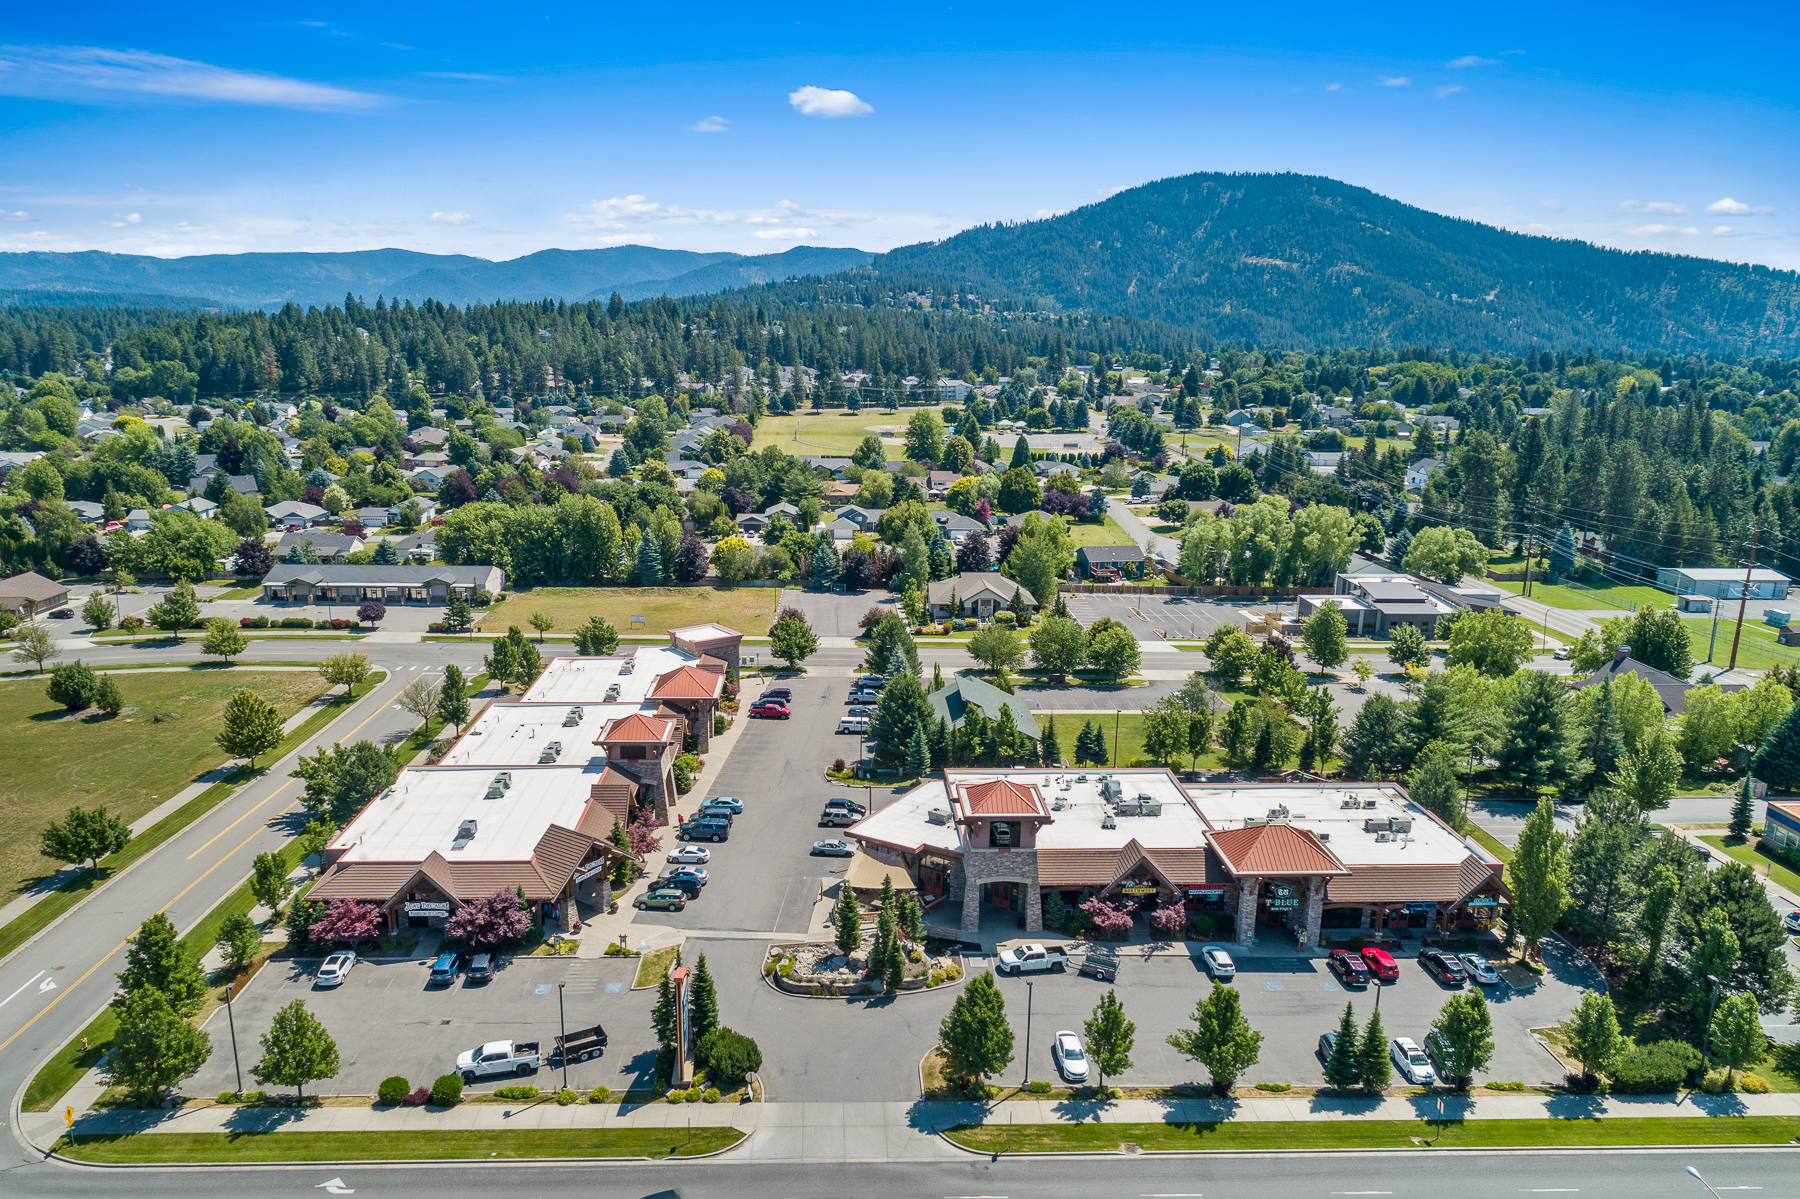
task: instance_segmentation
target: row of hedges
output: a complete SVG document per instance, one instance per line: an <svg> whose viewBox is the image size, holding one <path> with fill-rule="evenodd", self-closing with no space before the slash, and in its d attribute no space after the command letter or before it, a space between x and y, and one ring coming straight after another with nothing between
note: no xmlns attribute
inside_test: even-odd
<svg viewBox="0 0 1800 1199"><path fill-rule="evenodd" d="M302 617L290 617L274 619L266 616L241 617L239 623L241 628L252 629L326 629L339 630L361 628L360 621L342 618L320 619L316 620Z"/></svg>

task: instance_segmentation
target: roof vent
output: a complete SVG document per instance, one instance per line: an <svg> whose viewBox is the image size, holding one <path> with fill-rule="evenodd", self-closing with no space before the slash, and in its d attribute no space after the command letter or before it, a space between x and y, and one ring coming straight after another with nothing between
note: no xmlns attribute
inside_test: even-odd
<svg viewBox="0 0 1800 1199"><path fill-rule="evenodd" d="M563 721L563 727L574 727L579 725L584 717L584 709L580 706L575 706L570 708Z"/></svg>
<svg viewBox="0 0 1800 1199"><path fill-rule="evenodd" d="M476 819L468 819L461 822L452 845L452 849L459 849L464 847L472 841L476 835L478 825Z"/></svg>
<svg viewBox="0 0 1800 1199"><path fill-rule="evenodd" d="M1379 843L1393 842L1394 838L1392 832L1381 831L1376 833L1375 840Z"/></svg>
<svg viewBox="0 0 1800 1199"><path fill-rule="evenodd" d="M1114 817L1111 813L1107 813L1101 820L1101 827L1104 829L1112 829L1116 828L1116 821Z"/></svg>
<svg viewBox="0 0 1800 1199"><path fill-rule="evenodd" d="M1315 834L1320 842L1329 842L1331 838L1331 834L1328 832L1320 832Z"/></svg>
<svg viewBox="0 0 1800 1199"><path fill-rule="evenodd" d="M1362 808L1365 810L1374 810L1377 806L1377 801L1370 799L1365 799L1362 804Z"/></svg>

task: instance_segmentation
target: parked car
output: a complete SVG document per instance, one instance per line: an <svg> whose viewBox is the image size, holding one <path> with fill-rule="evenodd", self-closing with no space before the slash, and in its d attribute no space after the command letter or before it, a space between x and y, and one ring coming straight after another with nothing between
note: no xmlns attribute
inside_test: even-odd
<svg viewBox="0 0 1800 1199"><path fill-rule="evenodd" d="M728 808L714 808L709 805L703 805L692 820L701 821L715 821L724 823L728 827L734 823L736 813Z"/></svg>
<svg viewBox="0 0 1800 1199"><path fill-rule="evenodd" d="M849 857L854 855L855 848L843 840L818 840L813 843L811 851L812 855Z"/></svg>
<svg viewBox="0 0 1800 1199"><path fill-rule="evenodd" d="M72 608L64 607L51 612L49 616L53 619L73 619L75 616L75 612Z"/></svg>
<svg viewBox="0 0 1800 1199"><path fill-rule="evenodd" d="M879 691L885 688L887 680L885 676L880 674L867 674L857 678L854 685L862 689Z"/></svg>
<svg viewBox="0 0 1800 1199"><path fill-rule="evenodd" d="M846 697L846 703L852 705L859 705L866 706L878 703L880 696L878 692L853 690Z"/></svg>
<svg viewBox="0 0 1800 1199"><path fill-rule="evenodd" d="M687 893L679 888L669 887L660 887L644 894L634 901L634 906L642 911L652 909L680 911L685 908L687 901Z"/></svg>
<svg viewBox="0 0 1800 1199"><path fill-rule="evenodd" d="M1403 1077L1413 1085L1430 1086L1436 1085L1436 1075L1425 1052L1409 1037L1395 1037L1390 1042L1391 1057Z"/></svg>
<svg viewBox="0 0 1800 1199"><path fill-rule="evenodd" d="M791 714L787 706L777 701L766 701L755 704L750 710L750 716L771 719L789 719Z"/></svg>
<svg viewBox="0 0 1800 1199"><path fill-rule="evenodd" d="M1800 910L1789 911L1783 919L1783 927L1788 933L1800 934Z"/></svg>
<svg viewBox="0 0 1800 1199"><path fill-rule="evenodd" d="M466 983L485 983L491 981L494 971L494 955L482 952L471 957L464 975Z"/></svg>
<svg viewBox="0 0 1800 1199"><path fill-rule="evenodd" d="M854 824L863 817L859 814L846 809L834 808L826 808L821 814L818 822L821 827L847 827Z"/></svg>
<svg viewBox="0 0 1800 1199"><path fill-rule="evenodd" d="M1208 946L1202 950L1202 960L1210 976L1215 982L1236 977L1235 965L1229 954L1222 947Z"/></svg>
<svg viewBox="0 0 1800 1199"><path fill-rule="evenodd" d="M462 966L461 953L450 951L439 954L433 963L428 980L430 985L448 985L453 983Z"/></svg>
<svg viewBox="0 0 1800 1199"><path fill-rule="evenodd" d="M860 817L867 814L867 807L859 801L843 797L832 797L827 800L824 805L827 810L838 809L849 811Z"/></svg>
<svg viewBox="0 0 1800 1199"><path fill-rule="evenodd" d="M1370 971L1376 979L1384 983L1398 980L1399 974L1396 962L1388 951L1370 947L1362 949L1361 954Z"/></svg>
<svg viewBox="0 0 1800 1199"><path fill-rule="evenodd" d="M666 861L671 863L704 864L710 862L710 850L704 847L696 845L681 845L666 856Z"/></svg>
<svg viewBox="0 0 1800 1199"><path fill-rule="evenodd" d="M1116 981L1119 961L1116 951L1109 947L1101 945L1091 945L1084 955L1082 963L1078 970L1079 975L1110 983Z"/></svg>
<svg viewBox="0 0 1800 1199"><path fill-rule="evenodd" d="M1490 985L1498 984L1502 981L1498 972L1487 959L1476 953L1464 953L1458 956L1467 974L1479 984Z"/></svg>
<svg viewBox="0 0 1800 1199"><path fill-rule="evenodd" d="M1089 1077L1088 1063L1079 1038L1073 1031L1061 1030L1054 1035L1052 1047L1052 1059L1059 1073L1065 1081L1073 1085L1085 1084Z"/></svg>
<svg viewBox="0 0 1800 1199"><path fill-rule="evenodd" d="M1448 1060L1448 1043L1441 1032L1434 1030L1427 1035L1424 1047L1425 1051L1438 1079L1451 1084L1456 1077L1446 1064Z"/></svg>
<svg viewBox="0 0 1800 1199"><path fill-rule="evenodd" d="M778 687L765 690L758 697L759 702L770 699L777 699L785 704L792 699L792 689L785 687Z"/></svg>
<svg viewBox="0 0 1800 1199"><path fill-rule="evenodd" d="M1066 968L1067 961L1066 952L1059 947L1047 949L1045 945L1033 943L1015 947L1000 953L997 958L996 972L1003 975L1052 971L1061 972Z"/></svg>
<svg viewBox="0 0 1800 1199"><path fill-rule="evenodd" d="M539 1043L500 1040L486 1043L458 1055L455 1065L455 1072L461 1075L465 1083L474 1083L478 1078L507 1074L524 1076L540 1066Z"/></svg>
<svg viewBox="0 0 1800 1199"><path fill-rule="evenodd" d="M358 959L353 951L341 951L329 954L321 964L315 977L315 985L322 987L334 987L340 985Z"/></svg>
<svg viewBox="0 0 1800 1199"><path fill-rule="evenodd" d="M872 717L875 713L874 707L861 706L849 708L845 714L849 718L867 718Z"/></svg>
<svg viewBox="0 0 1800 1199"><path fill-rule="evenodd" d="M1467 980L1467 974L1460 960L1455 954L1436 950L1424 950L1419 956L1419 961L1423 967L1443 984L1461 988Z"/></svg>
<svg viewBox="0 0 1800 1199"><path fill-rule="evenodd" d="M706 840L716 843L723 842L729 838L731 825L726 820L696 819L685 822L678 827L676 834L677 839L687 841Z"/></svg>
<svg viewBox="0 0 1800 1199"><path fill-rule="evenodd" d="M1333 1032L1326 1032L1320 1036L1317 1049L1319 1056L1328 1062L1331 1057L1334 1049L1337 1034Z"/></svg>
<svg viewBox="0 0 1800 1199"><path fill-rule="evenodd" d="M743 802L733 796L716 796L705 801L704 808L712 808L723 809L735 814L741 814L744 810Z"/></svg>
<svg viewBox="0 0 1800 1199"><path fill-rule="evenodd" d="M1569 659L1571 651L1568 646L1560 646L1553 652L1553 659L1560 661Z"/></svg>
<svg viewBox="0 0 1800 1199"><path fill-rule="evenodd" d="M692 878L703 887L709 880L709 872L699 866L681 865L667 868L660 872L658 877L660 881L681 877Z"/></svg>
<svg viewBox="0 0 1800 1199"><path fill-rule="evenodd" d="M1371 976L1369 969L1360 954L1347 950L1333 950L1329 956L1328 965L1346 985L1362 987L1369 984Z"/></svg>
<svg viewBox="0 0 1800 1199"><path fill-rule="evenodd" d="M673 890L681 892L689 900L698 898L704 886L702 881L690 875L660 876L654 885L654 890Z"/></svg>

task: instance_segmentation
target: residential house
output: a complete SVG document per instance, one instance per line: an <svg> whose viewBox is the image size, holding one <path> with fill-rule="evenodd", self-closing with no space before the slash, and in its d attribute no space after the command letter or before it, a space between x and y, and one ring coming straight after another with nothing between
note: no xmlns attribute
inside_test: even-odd
<svg viewBox="0 0 1800 1199"><path fill-rule="evenodd" d="M276 562L283 562L296 544L310 544L313 553L322 564L337 564L350 554L365 548L365 539L333 530L320 529L316 530L295 530L286 532L271 552Z"/></svg>
<svg viewBox="0 0 1800 1199"><path fill-rule="evenodd" d="M1196 512L1204 511L1222 519L1230 519L1235 511L1234 506L1228 501L1220 499L1189 501L1189 509L1190 515Z"/></svg>
<svg viewBox="0 0 1800 1199"><path fill-rule="evenodd" d="M1233 455L1236 460L1243 460L1254 454L1260 454L1266 457L1271 451L1272 447L1269 442L1249 437L1243 437L1238 440L1233 447Z"/></svg>
<svg viewBox="0 0 1800 1199"><path fill-rule="evenodd" d="M1301 456L1316 474L1327 475L1334 474L1344 456L1343 452L1315 450L1302 450Z"/></svg>
<svg viewBox="0 0 1800 1199"><path fill-rule="evenodd" d="M281 528L312 527L325 523L331 519L330 513L324 508L301 501L283 501L265 507L265 511L269 517L273 526Z"/></svg>
<svg viewBox="0 0 1800 1199"><path fill-rule="evenodd" d="M356 510L355 520L365 528L380 528L385 526L389 519L389 509L378 507L367 507Z"/></svg>
<svg viewBox="0 0 1800 1199"><path fill-rule="evenodd" d="M147 530L152 527L152 516L149 510L141 508L134 508L128 512L125 523L126 530L134 532Z"/></svg>
<svg viewBox="0 0 1800 1199"><path fill-rule="evenodd" d="M1355 419L1354 414L1349 408L1333 405L1319 406L1316 410L1321 420L1326 426L1336 428L1348 425Z"/></svg>
<svg viewBox="0 0 1800 1199"><path fill-rule="evenodd" d="M978 520L958 513L947 511L939 511L931 513L935 522L953 544L960 545L970 536L986 535L986 527Z"/></svg>
<svg viewBox="0 0 1800 1199"><path fill-rule="evenodd" d="M1018 583L995 572L968 572L930 583L927 587L927 601L933 620L952 616L951 603L953 596L956 603L955 616L989 619L997 611L1009 608L1016 593L1020 593L1027 608L1035 610L1038 606L1030 591L1022 588Z"/></svg>
<svg viewBox="0 0 1800 1199"><path fill-rule="evenodd" d="M448 455L442 451L432 450L406 456L404 460L407 467L411 469L422 467L447 467L449 463Z"/></svg>
<svg viewBox="0 0 1800 1199"><path fill-rule="evenodd" d="M733 519L739 531L747 535L760 537L767 528L770 520L769 516L761 513L748 512L740 514Z"/></svg>
<svg viewBox="0 0 1800 1199"><path fill-rule="evenodd" d="M446 605L453 599L472 599L478 591L500 592L505 585L505 572L493 566L292 564L277 563L262 580L262 599L273 602L308 604L356 604L369 599L389 604L414 603Z"/></svg>
<svg viewBox="0 0 1800 1199"><path fill-rule="evenodd" d="M101 523L104 519L104 506L93 501L67 501L67 505L84 523L92 525Z"/></svg>
<svg viewBox="0 0 1800 1199"><path fill-rule="evenodd" d="M410 504L416 509L418 521L422 524L428 524L436 517L438 508L436 501L420 496L389 507L386 511L386 524L395 524L401 522L403 510Z"/></svg>
<svg viewBox="0 0 1800 1199"><path fill-rule="evenodd" d="M1455 433L1460 430L1460 421L1456 418L1448 416L1430 415L1422 415L1417 418L1416 424L1429 425L1440 436Z"/></svg>
<svg viewBox="0 0 1800 1199"><path fill-rule="evenodd" d="M435 527L425 526L417 532L406 537L395 540L393 545L402 558L417 563L432 562L437 556Z"/></svg>
<svg viewBox="0 0 1800 1199"><path fill-rule="evenodd" d="M854 505L847 505L834 510L830 514L834 521L848 521L860 530L873 534L886 510L864 508Z"/></svg>
<svg viewBox="0 0 1800 1199"><path fill-rule="evenodd" d="M437 490L447 476L462 468L444 465L442 466L425 466L406 472L406 479L411 480L416 479L426 484L430 490Z"/></svg>
<svg viewBox="0 0 1800 1199"><path fill-rule="evenodd" d="M1142 547L1132 544L1128 545L1082 546L1076 550L1076 571L1083 578L1112 578L1142 575L1147 558Z"/></svg>
<svg viewBox="0 0 1800 1199"><path fill-rule="evenodd" d="M1079 478L1080 468L1075 464L1049 459L1040 459L1033 463L1034 473L1040 477L1046 479L1057 474L1068 474Z"/></svg>
<svg viewBox="0 0 1800 1199"><path fill-rule="evenodd" d="M410 432L406 435L426 446L441 447L447 443L449 431L434 427L424 427Z"/></svg>
<svg viewBox="0 0 1800 1199"><path fill-rule="evenodd" d="M1662 701L1666 714L1680 717L1685 711L1685 696L1696 684L1646 664L1631 657L1631 646L1625 645L1615 649L1613 659L1589 676L1573 683L1573 688L1579 690L1594 686L1626 674L1635 675L1650 683ZM1746 683L1716 678L1715 682L1723 692L1743 691Z"/></svg>
<svg viewBox="0 0 1800 1199"><path fill-rule="evenodd" d="M1405 489L1418 490L1424 487L1432 470L1443 464L1442 460L1435 457L1427 457L1407 466L1404 481Z"/></svg>
<svg viewBox="0 0 1800 1199"><path fill-rule="evenodd" d="M201 517L210 518L216 515L219 505L203 496L195 496L171 506L172 508L189 511Z"/></svg>
<svg viewBox="0 0 1800 1199"><path fill-rule="evenodd" d="M854 499L860 490L860 483L838 480L833 480L825 483L821 492L823 502L828 503L839 500Z"/></svg>
<svg viewBox="0 0 1800 1199"><path fill-rule="evenodd" d="M0 580L0 608L22 618L28 619L40 612L53 610L64 605L68 601L69 589L62 584L30 571Z"/></svg>
<svg viewBox="0 0 1800 1199"><path fill-rule="evenodd" d="M232 490L240 494L257 495L260 489L255 475L227 475L228 484Z"/></svg>

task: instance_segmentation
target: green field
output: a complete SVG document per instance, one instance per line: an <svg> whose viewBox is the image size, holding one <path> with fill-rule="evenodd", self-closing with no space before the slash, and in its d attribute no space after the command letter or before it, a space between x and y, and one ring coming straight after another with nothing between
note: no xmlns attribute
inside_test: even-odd
<svg viewBox="0 0 1800 1199"><path fill-rule="evenodd" d="M526 1158L679 1157L713 1153L738 1141L745 1135L735 1128L655 1129L513 1129L410 1132L403 1136L380 1132L172 1133L63 1137L53 1151L75 1160L103 1164L224 1162L228 1163Z"/></svg>
<svg viewBox="0 0 1800 1199"><path fill-rule="evenodd" d="M1652 586L1602 583L1590 585L1547 584L1539 583L1534 578L1531 599L1552 607L1574 610L1615 610L1630 611L1645 607L1671 607L1675 602L1675 596ZM1518 596L1522 591L1523 582L1485 581Z"/></svg>
<svg viewBox="0 0 1800 1199"><path fill-rule="evenodd" d="M955 1143L983 1152L1115 1152L1124 1144L1134 1144L1147 1151L1366 1148L1407 1149L1428 1147L1471 1148L1487 1147L1783 1144L1800 1135L1800 1118L1726 1116L1650 1118L1380 1121L1346 1120L1140 1124L963 1125L943 1134Z"/></svg>
<svg viewBox="0 0 1800 1199"><path fill-rule="evenodd" d="M1752 605L1746 612L1738 647L1737 665L1749 669L1765 669L1775 665L1790 666L1800 663L1800 647L1781 646L1773 629L1760 621L1760 608ZM1713 647L1711 664L1705 662L1714 622L1708 617L1684 617L1689 630L1692 655L1696 663L1693 677L1697 678L1708 670L1723 670L1731 660L1732 641L1736 630L1736 605L1728 604L1718 623L1716 643Z"/></svg>
<svg viewBox="0 0 1800 1199"><path fill-rule="evenodd" d="M100 807L130 823L226 760L214 742L221 710L235 689L249 688L274 704L286 720L326 689L322 677L310 671L260 672L233 669L224 671L133 672L117 676L126 704L138 710L116 718L66 719L63 709L46 699L44 679L16 680L0 686L0 723L7 749L7 768L0 780L0 819L18 833L0 847L0 904L9 901L54 867L38 853L37 831L72 806ZM155 715L174 713L180 718L155 722Z"/></svg>
<svg viewBox="0 0 1800 1199"><path fill-rule="evenodd" d="M1072 545L1077 548L1084 546L1133 545L1135 540L1109 515L1103 518L1103 522L1075 522L1070 525L1070 536Z"/></svg>
<svg viewBox="0 0 1800 1199"><path fill-rule="evenodd" d="M897 412L866 408L858 412L836 411L764 417L757 427L752 450L775 444L787 453L848 457L867 435L903 441L906 424L917 408L904 408ZM893 461L905 460L904 445L883 443L886 457Z"/></svg>
<svg viewBox="0 0 1800 1199"><path fill-rule="evenodd" d="M708 587L676 588L539 588L509 594L508 602L488 613L482 624L484 633L501 634L514 624L535 638L528 618L539 610L556 620L551 633L570 634L594 615L600 615L622 634L664 634L668 629L715 621L750 636L765 636L772 621L781 589L748 587L721 591ZM631 616L644 616L644 624L632 624Z"/></svg>
<svg viewBox="0 0 1800 1199"><path fill-rule="evenodd" d="M1741 842L1723 835L1704 835L1699 839L1735 860L1748 865L1758 874L1767 876L1778 885L1791 891L1800 889L1800 876L1786 866L1770 858L1758 851L1753 842Z"/></svg>

